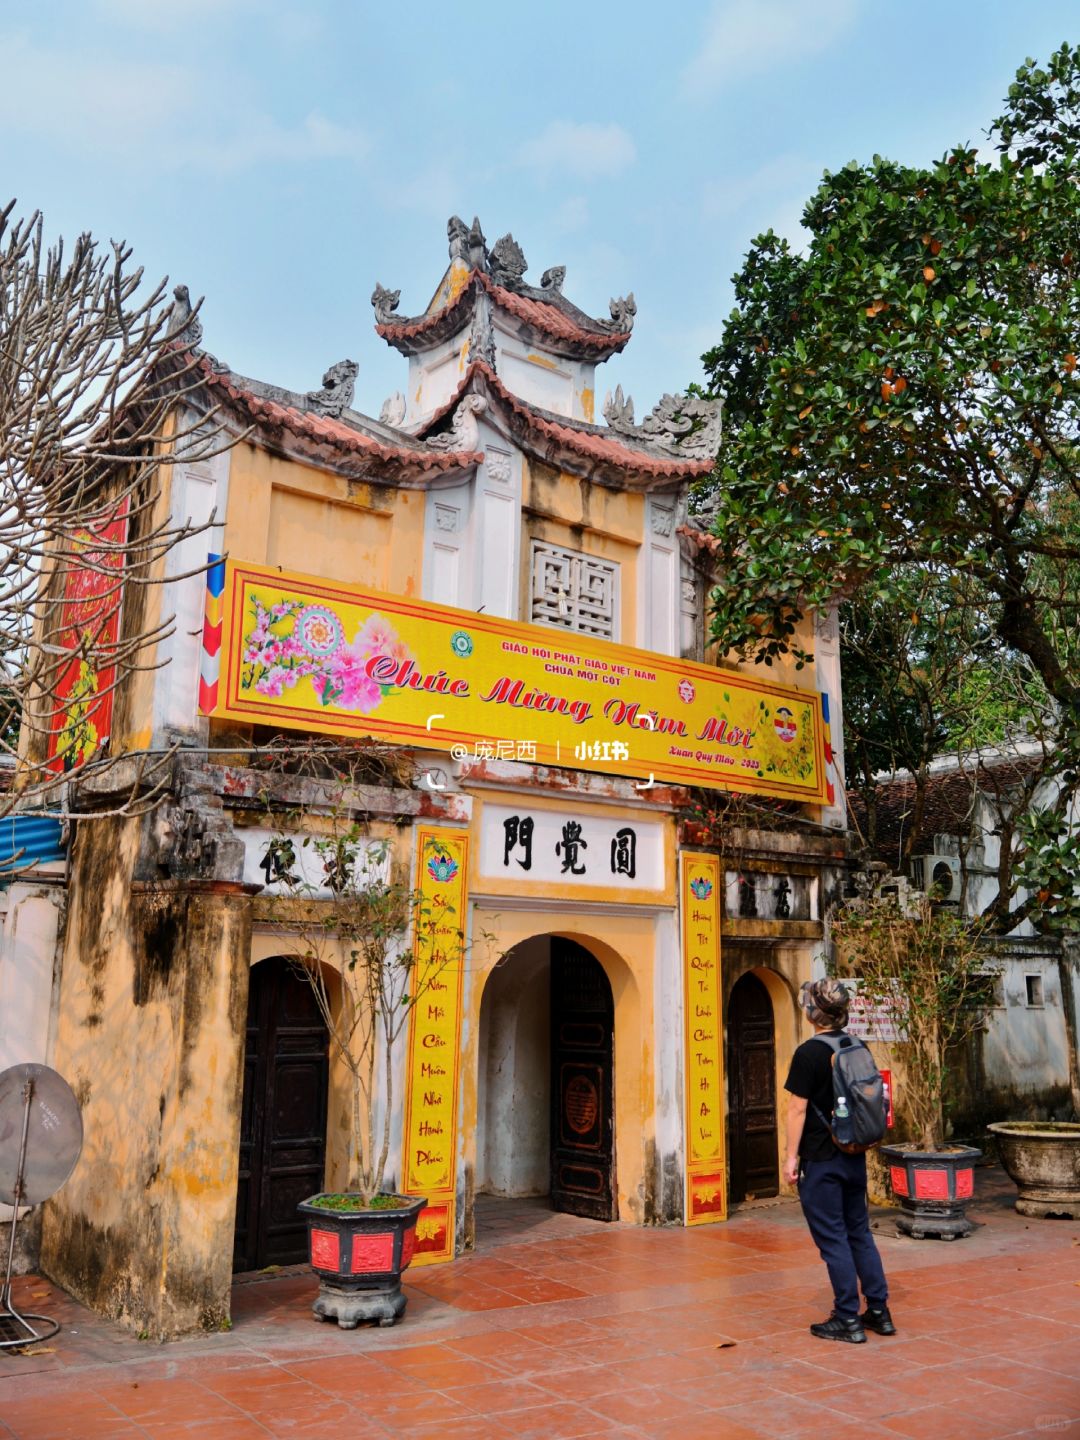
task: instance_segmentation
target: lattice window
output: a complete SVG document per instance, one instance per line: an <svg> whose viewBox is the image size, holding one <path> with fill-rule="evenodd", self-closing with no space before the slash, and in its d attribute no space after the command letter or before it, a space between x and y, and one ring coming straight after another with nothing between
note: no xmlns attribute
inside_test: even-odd
<svg viewBox="0 0 1080 1440"><path fill-rule="evenodd" d="M618 565L543 542L533 540L531 550L531 568L530 621L613 640L618 639Z"/></svg>

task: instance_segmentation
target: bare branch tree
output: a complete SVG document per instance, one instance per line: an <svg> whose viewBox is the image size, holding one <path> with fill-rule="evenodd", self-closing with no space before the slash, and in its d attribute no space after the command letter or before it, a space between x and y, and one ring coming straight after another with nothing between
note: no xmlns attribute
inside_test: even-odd
<svg viewBox="0 0 1080 1440"><path fill-rule="evenodd" d="M63 802L63 776L80 766L83 774L110 767L120 757L108 747L113 698L136 673L156 667L156 646L173 631L172 616L153 617L140 594L166 580L166 556L201 527L170 513L170 466L212 457L236 442L205 399L197 343L202 327L182 285L169 304L165 280L150 286L122 241L105 248L85 233L70 247L46 244L42 215L17 218L13 201L0 210L0 763L15 768L15 787L0 797L0 815L37 799ZM118 808L133 814L161 797L169 768L165 757L145 755L138 784Z"/></svg>

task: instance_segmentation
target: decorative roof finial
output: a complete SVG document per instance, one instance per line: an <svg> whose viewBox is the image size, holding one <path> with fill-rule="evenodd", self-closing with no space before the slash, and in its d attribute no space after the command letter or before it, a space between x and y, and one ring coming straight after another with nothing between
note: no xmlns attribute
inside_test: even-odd
<svg viewBox="0 0 1080 1440"><path fill-rule="evenodd" d="M555 266L545 270L541 278L541 287L561 295L566 273L566 266Z"/></svg>
<svg viewBox="0 0 1080 1440"><path fill-rule="evenodd" d="M439 450L454 451L477 451L479 444L479 431L476 416L487 409L487 401L482 395L470 394L463 397L455 410L451 429L428 439L428 445Z"/></svg>
<svg viewBox="0 0 1080 1440"><path fill-rule="evenodd" d="M699 459L714 459L719 446L721 421L721 402L693 395L664 395L648 416L638 425L634 423L633 403L628 397L624 399L620 385L613 396L606 397L603 409L604 417L612 430L633 440L643 441L673 457Z"/></svg>
<svg viewBox="0 0 1080 1440"><path fill-rule="evenodd" d="M348 358L333 365L324 373L321 390L306 393L308 406L319 414L331 418L339 418L352 404L358 367L357 363Z"/></svg>
<svg viewBox="0 0 1080 1440"><path fill-rule="evenodd" d="M400 290L390 291L383 286L377 282L371 297L371 302L374 309L377 324L394 324L398 318L394 313L397 309L400 301Z"/></svg>
<svg viewBox="0 0 1080 1440"><path fill-rule="evenodd" d="M478 216L474 218L468 237L468 263L472 269L487 270L487 251L486 242Z"/></svg>
<svg viewBox="0 0 1080 1440"><path fill-rule="evenodd" d="M618 333L628 333L632 330L636 313L636 303L632 291L625 297L610 299L609 306L611 317L611 329Z"/></svg>
<svg viewBox="0 0 1080 1440"><path fill-rule="evenodd" d="M469 237L469 231L464 221L459 217L455 215L449 218L447 227L449 246L449 257L451 261L465 261L467 253Z"/></svg>
<svg viewBox="0 0 1080 1440"><path fill-rule="evenodd" d="M527 269L527 262L523 251L512 235L508 233L497 241L492 249L490 259L490 273L495 283L509 289L517 289Z"/></svg>
<svg viewBox="0 0 1080 1440"><path fill-rule="evenodd" d="M203 328L196 312L202 301L196 307L192 307L188 286L179 284L174 287L174 300L167 329L167 338L179 342L188 348L195 348L201 343Z"/></svg>
<svg viewBox="0 0 1080 1440"><path fill-rule="evenodd" d="M380 422L394 428L400 428L405 420L406 412L406 402L404 394L399 391L395 391L384 401L379 416Z"/></svg>

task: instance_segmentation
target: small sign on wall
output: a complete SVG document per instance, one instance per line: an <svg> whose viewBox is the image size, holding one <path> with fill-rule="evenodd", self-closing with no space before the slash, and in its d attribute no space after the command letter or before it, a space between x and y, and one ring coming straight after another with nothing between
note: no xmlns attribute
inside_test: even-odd
<svg viewBox="0 0 1080 1440"><path fill-rule="evenodd" d="M326 869L330 857L322 855L315 844L319 837L297 833L289 834L266 827L249 827L235 830L244 845L244 883L260 885L271 894L296 894L303 898L326 898L332 893ZM355 859L357 884L364 885L389 883L390 847L386 841L373 840L365 846L358 847Z"/></svg>

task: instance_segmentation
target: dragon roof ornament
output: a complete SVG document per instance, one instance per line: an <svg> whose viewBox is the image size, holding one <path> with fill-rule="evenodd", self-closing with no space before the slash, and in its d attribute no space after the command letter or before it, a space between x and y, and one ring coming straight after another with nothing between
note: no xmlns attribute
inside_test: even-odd
<svg viewBox="0 0 1080 1440"><path fill-rule="evenodd" d="M319 414L331 418L339 418L352 404L358 367L357 363L348 358L334 364L324 373L321 390L307 392L305 398L308 406Z"/></svg>
<svg viewBox="0 0 1080 1440"><path fill-rule="evenodd" d="M648 416L635 425L633 400L623 394L621 385L604 399L603 414L610 429L629 439L644 443L674 457L697 459L714 458L719 446L722 402L693 395L664 395Z"/></svg>

